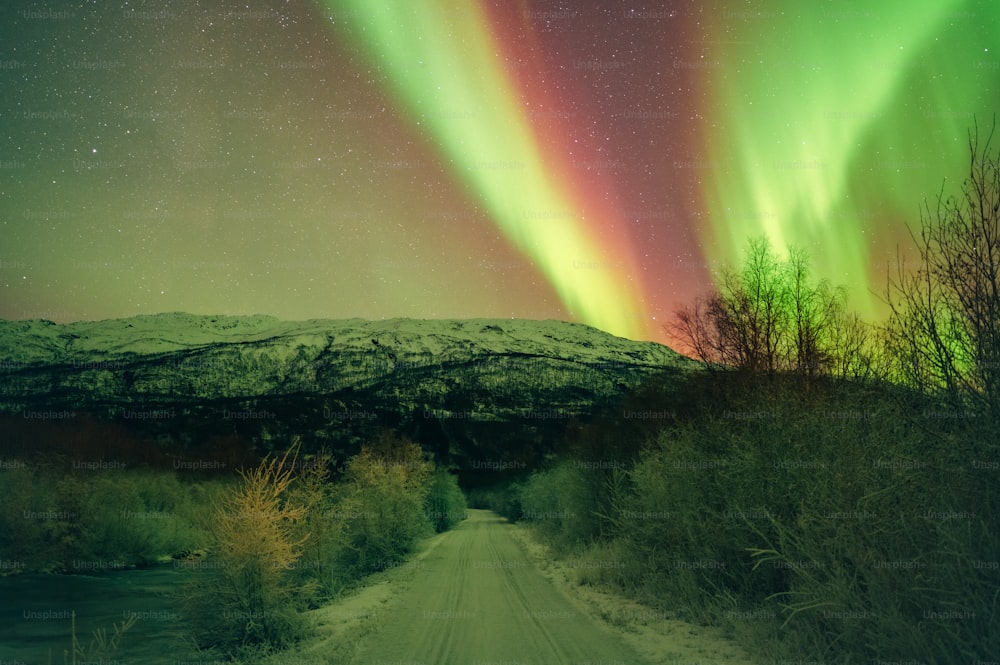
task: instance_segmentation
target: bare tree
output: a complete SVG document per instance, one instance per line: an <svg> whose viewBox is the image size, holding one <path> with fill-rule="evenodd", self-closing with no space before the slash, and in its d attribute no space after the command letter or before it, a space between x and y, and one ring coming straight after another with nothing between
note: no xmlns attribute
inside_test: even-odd
<svg viewBox="0 0 1000 665"><path fill-rule="evenodd" d="M833 319L829 334L831 347L834 351L830 361L830 372L835 376L856 379L885 378L884 371L885 362L882 355L886 346L884 339L876 328L862 320L855 312L845 312Z"/></svg>
<svg viewBox="0 0 1000 665"><path fill-rule="evenodd" d="M832 368L837 351L835 346L836 338L833 330L846 315L846 295L843 289L833 289L825 279L815 284L811 283L808 257L804 250L791 248L786 266L792 321L794 370L807 377L828 373Z"/></svg>
<svg viewBox="0 0 1000 665"><path fill-rule="evenodd" d="M756 238L749 241L741 271L728 270L722 273L718 291L678 309L666 329L681 351L700 359L710 370L728 367L757 374L792 373L808 378L819 375L869 376L871 365L866 350L869 339L867 327L859 318L848 316L844 289L831 287L826 280L813 281L807 254L801 249L789 248L787 260L782 261L772 251L766 239Z"/></svg>
<svg viewBox="0 0 1000 665"><path fill-rule="evenodd" d="M696 299L691 305L681 306L675 311L673 319L665 326L667 331L679 351L699 360L710 370L721 368L727 365L726 342L718 327L715 312L721 310L718 293L709 297L703 296Z"/></svg>
<svg viewBox="0 0 1000 665"><path fill-rule="evenodd" d="M897 371L910 383L929 392L941 392L956 404L979 405L995 416L1000 415L1000 204L1000 150L991 154L991 145L995 130L995 121L985 142L979 143L978 126L969 136L969 172L959 195L945 196L943 187L933 211L926 203L922 212L919 236L912 234L919 253L919 267L907 274L899 261L895 279L889 279L887 297L891 312L888 329L892 337Z"/></svg>
<svg viewBox="0 0 1000 665"><path fill-rule="evenodd" d="M781 263L774 254L766 238L755 238L750 240L744 261L743 269L739 274L727 273L724 277L722 302L725 306L726 322L737 345L738 355L743 361L740 365L752 371L774 373L784 365L783 349L788 329L788 292Z"/></svg>

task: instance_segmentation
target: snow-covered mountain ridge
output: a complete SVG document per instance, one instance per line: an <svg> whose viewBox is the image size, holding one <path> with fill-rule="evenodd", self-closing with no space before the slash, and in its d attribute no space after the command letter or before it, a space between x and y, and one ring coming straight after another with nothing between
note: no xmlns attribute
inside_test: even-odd
<svg viewBox="0 0 1000 665"><path fill-rule="evenodd" d="M236 432L259 443L297 433L307 441L341 446L345 440L363 440L374 426L427 430L433 420L447 439L493 435L482 430L516 423L537 425L543 411L553 420L585 416L598 406L613 402L646 378L668 369L694 369L694 363L661 344L625 340L578 323L509 319L427 320L419 319L282 321L270 316L212 316L173 313L58 325L45 321L0 321L0 411L11 415L82 410L103 419L125 422L146 434L175 437L182 431Z"/></svg>
<svg viewBox="0 0 1000 665"><path fill-rule="evenodd" d="M684 363L670 348L650 342L637 342L617 337L582 324L550 320L538 321L519 319L398 319L376 320L354 319L283 321L271 316L217 316L167 313L97 321L57 324L43 320L21 321L0 321L0 360L30 365L129 355L151 355L182 350L189 351L221 343L245 343L294 338L308 347L311 337L322 338L339 345L365 344L380 338L410 354L438 353L463 342L479 345L484 351L528 350L564 357L570 349L583 362L600 363L616 357L640 364Z"/></svg>

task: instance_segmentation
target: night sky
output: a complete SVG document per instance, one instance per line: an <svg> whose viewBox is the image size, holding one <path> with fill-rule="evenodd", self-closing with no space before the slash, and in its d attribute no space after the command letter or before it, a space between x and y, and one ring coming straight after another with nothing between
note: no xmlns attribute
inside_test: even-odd
<svg viewBox="0 0 1000 665"><path fill-rule="evenodd" d="M887 272L925 200L959 184L968 166L967 134L976 120L987 130L1000 103L1000 6L993 1L693 2L523 2L516 0L378 0L43 2L7 1L0 16L0 318L75 321L174 311L208 314L272 314L282 318L517 317L581 321L629 338L664 340L662 326L676 307L711 289L714 270L738 259L749 237L766 234L778 249L792 242L810 252L819 276L849 287L852 308L876 318Z"/></svg>

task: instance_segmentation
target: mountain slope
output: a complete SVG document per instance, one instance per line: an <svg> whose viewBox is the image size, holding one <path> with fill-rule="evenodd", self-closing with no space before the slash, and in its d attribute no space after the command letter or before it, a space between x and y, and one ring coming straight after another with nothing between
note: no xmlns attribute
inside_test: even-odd
<svg viewBox="0 0 1000 665"><path fill-rule="evenodd" d="M496 443L518 436L556 433L568 418L586 418L595 408L616 402L628 390L659 371L693 369L694 363L660 344L622 339L580 324L552 321L470 319L466 320L315 320L288 322L266 316L204 316L174 313L59 325L44 321L0 321L0 411L29 419L83 412L126 425L138 434L177 442L213 435L236 434L266 448L299 434L307 446L355 447L380 427L390 427L423 438L444 452L482 440Z"/></svg>

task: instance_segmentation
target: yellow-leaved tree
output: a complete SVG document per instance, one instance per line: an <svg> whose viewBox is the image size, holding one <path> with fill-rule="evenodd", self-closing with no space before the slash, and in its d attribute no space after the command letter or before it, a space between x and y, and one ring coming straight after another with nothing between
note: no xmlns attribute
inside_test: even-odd
<svg viewBox="0 0 1000 665"><path fill-rule="evenodd" d="M211 546L186 594L188 609L199 646L218 648L229 654L260 645L285 646L302 634L303 625L298 615L295 600L301 594L310 592L295 582L294 566L301 556L308 535L302 535L301 522L306 517L307 506L289 492L297 473L299 445L297 441L280 457L265 458L255 469L240 471L239 485L213 507L210 517Z"/></svg>

